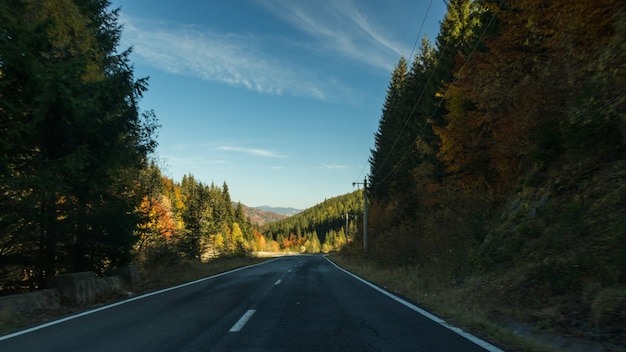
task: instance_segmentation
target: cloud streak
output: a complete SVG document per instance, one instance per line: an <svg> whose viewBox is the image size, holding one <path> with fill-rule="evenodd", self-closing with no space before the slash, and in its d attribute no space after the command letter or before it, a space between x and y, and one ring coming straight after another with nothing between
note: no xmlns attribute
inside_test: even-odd
<svg viewBox="0 0 626 352"><path fill-rule="evenodd" d="M247 148L227 146L217 147L217 150L242 153L268 158L284 158L284 156L268 150L253 148Z"/></svg>
<svg viewBox="0 0 626 352"><path fill-rule="evenodd" d="M400 55L406 55L410 52L396 41L391 34L361 9L360 10L352 0L323 0L311 2L303 1L290 1L270 0L262 3L279 18L311 36L320 47L329 54L334 55L338 54L346 58L388 71L392 70Z"/></svg>
<svg viewBox="0 0 626 352"><path fill-rule="evenodd" d="M147 64L170 73L198 77L205 80L241 87L266 94L303 96L323 100L331 99L337 92L349 91L348 87L336 81L330 81L321 77L313 71L299 67L297 63L287 62L270 53L265 53L262 44L263 40L248 34L220 33L196 26L187 26L166 22L153 22L122 15L119 21L124 24L123 46L132 46L134 55Z"/></svg>
<svg viewBox="0 0 626 352"><path fill-rule="evenodd" d="M269 15L279 19L293 29L272 37L265 36L261 33L236 33L220 31L204 26L175 23L170 21L151 21L123 14L120 15L120 22L124 25L122 47L132 46L135 60L169 73L189 76L271 95L290 95L330 101L345 100L353 102L360 99L357 88L349 86L349 82L340 82L332 72L320 70L318 65L306 64L323 60L342 60L344 65L358 63L386 73L392 70L400 55L408 53L407 49L371 14L375 10L359 7L351 0L322 0L314 2L267 0L258 3ZM305 38L294 38L292 33L305 33Z"/></svg>
<svg viewBox="0 0 626 352"><path fill-rule="evenodd" d="M349 167L348 165L334 164L322 164L322 168L324 168L330 170L341 170L348 169Z"/></svg>

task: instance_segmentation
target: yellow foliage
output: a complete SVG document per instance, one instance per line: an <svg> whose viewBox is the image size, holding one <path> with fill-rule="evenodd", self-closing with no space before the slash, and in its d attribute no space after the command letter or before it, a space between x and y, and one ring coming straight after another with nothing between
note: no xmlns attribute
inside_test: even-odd
<svg viewBox="0 0 626 352"><path fill-rule="evenodd" d="M223 251L225 248L224 238L222 234L221 233L217 233L219 234L214 235L214 243L215 249L219 252Z"/></svg>

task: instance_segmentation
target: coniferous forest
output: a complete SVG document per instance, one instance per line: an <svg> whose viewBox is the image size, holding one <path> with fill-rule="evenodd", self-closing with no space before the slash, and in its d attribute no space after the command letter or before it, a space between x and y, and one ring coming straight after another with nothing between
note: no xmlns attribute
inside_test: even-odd
<svg viewBox="0 0 626 352"><path fill-rule="evenodd" d="M117 22L117 12L108 11L106 1L1 1L0 6L0 275L2 290L45 287L46 278L60 272L92 270L99 272L131 261L139 214L136 210L142 191L138 182L140 173L145 167L148 154L156 148L155 133L158 126L154 113L138 111L138 103L147 88L147 80L135 78L128 56L130 51L117 52L121 30Z"/></svg>
<svg viewBox="0 0 626 352"><path fill-rule="evenodd" d="M401 58L392 72L370 160L370 246L366 257L389 267L414 268L413 274L421 277L425 288L436 284L444 290L462 290L467 303L474 302L492 309L487 313L500 318L536 322L575 334L592 331L599 336L622 337L626 324L626 170L626 39L626 2L607 0L527 0L493 1L451 0L434 43L425 38L414 58Z"/></svg>

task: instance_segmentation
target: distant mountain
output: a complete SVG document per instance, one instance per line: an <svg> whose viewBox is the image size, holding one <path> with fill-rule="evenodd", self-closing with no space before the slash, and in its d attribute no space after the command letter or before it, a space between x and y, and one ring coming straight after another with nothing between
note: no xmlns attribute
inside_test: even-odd
<svg viewBox="0 0 626 352"><path fill-rule="evenodd" d="M287 218L290 215L280 214L276 212L268 211L257 208L249 207L242 204L243 209L244 213L251 223L258 225L264 225L268 223L273 222ZM266 207L271 208L272 207Z"/></svg>
<svg viewBox="0 0 626 352"><path fill-rule="evenodd" d="M290 216L295 215L301 212L302 212L302 210L293 208L277 207L273 207L265 205L263 206L253 207L257 209L269 212L273 212L279 214Z"/></svg>

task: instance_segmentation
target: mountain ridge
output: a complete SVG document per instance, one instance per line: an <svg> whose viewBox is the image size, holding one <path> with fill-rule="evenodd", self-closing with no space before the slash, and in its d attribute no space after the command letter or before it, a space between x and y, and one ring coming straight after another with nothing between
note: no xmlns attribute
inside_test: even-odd
<svg viewBox="0 0 626 352"><path fill-rule="evenodd" d="M277 214L290 216L295 215L303 211L303 210L290 207L274 207L266 205L262 205L260 206L256 206L252 207L252 208L268 212L278 213Z"/></svg>
<svg viewBox="0 0 626 352"><path fill-rule="evenodd" d="M268 206L255 207L251 207L243 204L241 204L245 215L249 220L252 224L260 226L273 222L281 220L289 217L300 212L300 210L293 208L276 208Z"/></svg>

